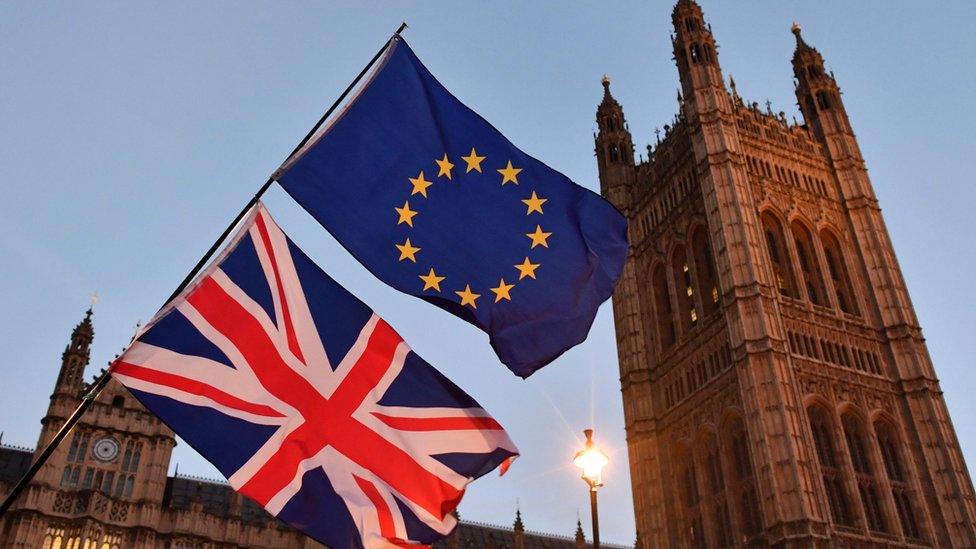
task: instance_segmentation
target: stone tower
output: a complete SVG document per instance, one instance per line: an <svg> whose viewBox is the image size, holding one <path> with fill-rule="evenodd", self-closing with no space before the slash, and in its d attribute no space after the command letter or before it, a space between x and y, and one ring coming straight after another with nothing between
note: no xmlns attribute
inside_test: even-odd
<svg viewBox="0 0 976 549"><path fill-rule="evenodd" d="M694 0L678 0L672 13L674 57L680 78L679 111L649 152L647 161L634 163L631 135L605 77L595 141L602 193L630 219L630 255L613 300L637 527L644 547L823 546L885 544L889 546L976 547L976 503L973 488L902 276L836 82L817 50L807 45L794 24L797 46L793 59L796 95L805 122L789 124L784 113L743 101L730 78L727 88L711 28Z"/></svg>
<svg viewBox="0 0 976 549"><path fill-rule="evenodd" d="M101 392L92 405L45 464L5 518L7 543L12 547L38 547L52 539L81 540L84 546L102 547L137 546L152 547L156 545L154 529L159 522L170 456L175 440L173 433L134 399L123 387L113 380ZM80 403L88 388L82 377L89 360L89 350L94 334L91 308L72 333L71 341L62 356L62 364L47 413L43 419L35 457L40 453ZM61 520L48 520L53 516Z"/></svg>

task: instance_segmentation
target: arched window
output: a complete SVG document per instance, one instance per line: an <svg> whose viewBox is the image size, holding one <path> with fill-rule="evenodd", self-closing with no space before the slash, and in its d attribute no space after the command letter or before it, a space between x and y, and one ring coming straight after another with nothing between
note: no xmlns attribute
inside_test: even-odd
<svg viewBox="0 0 976 549"><path fill-rule="evenodd" d="M829 231L822 231L820 235L829 272L832 279L838 302L841 310L847 313L857 314L858 310L856 301L854 297L853 287L846 264L845 257L838 239Z"/></svg>
<svg viewBox="0 0 976 549"><path fill-rule="evenodd" d="M827 301L825 296L823 280L819 263L811 234L804 225L798 222L792 222L791 228L808 299L813 303L819 305L826 305Z"/></svg>
<svg viewBox="0 0 976 549"><path fill-rule="evenodd" d="M789 297L796 298L797 294L795 287L793 271L785 241L782 227L778 220L769 212L764 212L761 217L767 248L772 265L775 282L781 294Z"/></svg>
<svg viewBox="0 0 976 549"><path fill-rule="evenodd" d="M733 545L733 540L731 522L725 491L726 486L718 441L714 435L710 435L698 445L699 461L705 482L705 488L702 494L702 509L710 516L711 528L709 539L711 545L721 547L729 547Z"/></svg>
<svg viewBox="0 0 976 549"><path fill-rule="evenodd" d="M917 519L913 502L913 494L908 479L908 475L905 469L900 448L900 442L895 428L886 421L878 421L873 424L878 444L884 466L891 488L900 525L904 536L913 539L921 539L921 533Z"/></svg>
<svg viewBox="0 0 976 549"><path fill-rule="evenodd" d="M698 280L699 292L704 310L707 314L718 310L720 294L718 286L714 260L709 244L705 227L699 226L695 231L692 239L694 251L696 273Z"/></svg>
<svg viewBox="0 0 976 549"><path fill-rule="evenodd" d="M118 479L117 479L113 495L116 497L121 497L123 493L125 485L126 475L119 475Z"/></svg>
<svg viewBox="0 0 976 549"><path fill-rule="evenodd" d="M72 461L80 463L84 462L86 457L88 446L89 438L87 434L78 434L75 438L78 442L73 457L69 449L68 462Z"/></svg>
<svg viewBox="0 0 976 549"><path fill-rule="evenodd" d="M732 474L727 482L727 487L730 506L735 509L738 522L739 538L747 540L758 534L762 531L762 519L749 448L749 440L742 419L736 418L729 423L723 430L723 446L725 457L726 469Z"/></svg>
<svg viewBox="0 0 976 549"><path fill-rule="evenodd" d="M690 58L693 63L699 63L702 57L700 46L696 43L691 45L690 50Z"/></svg>
<svg viewBox="0 0 976 549"><path fill-rule="evenodd" d="M141 444L136 446L136 447L129 470L134 472L138 468L141 455Z"/></svg>
<svg viewBox="0 0 976 549"><path fill-rule="evenodd" d="M664 266L659 264L654 270L652 279L657 325L658 337L661 343L661 350L664 351L673 345L676 339L676 330L674 322L674 318Z"/></svg>
<svg viewBox="0 0 976 549"><path fill-rule="evenodd" d="M678 309L678 315L680 319L680 324L683 333L688 333L697 323L699 316L695 306L692 279L686 252L684 246L677 246L672 254L672 274L677 295Z"/></svg>
<svg viewBox="0 0 976 549"><path fill-rule="evenodd" d="M82 483L82 489L91 489L92 485L94 471L90 466L86 470L83 482Z"/></svg>
<svg viewBox="0 0 976 549"><path fill-rule="evenodd" d="M853 466L859 494L863 505L866 521L870 530L878 532L887 532L886 522L879 495L878 483L876 479L868 451L868 447L861 422L852 412L843 416L842 421L844 433Z"/></svg>
<svg viewBox="0 0 976 549"><path fill-rule="evenodd" d="M840 460L836 452L834 441L834 430L827 411L822 407L815 405L807 410L808 417L822 476L831 515L834 523L847 526L854 526L850 510L849 501L844 484L844 477L843 472L839 465Z"/></svg>
<svg viewBox="0 0 976 549"><path fill-rule="evenodd" d="M42 549L62 549L62 542L65 535L65 532L63 528L48 527L42 543Z"/></svg>
<svg viewBox="0 0 976 549"><path fill-rule="evenodd" d="M127 498L131 497L133 489L134 483L134 475L129 475L125 482L125 486L123 496Z"/></svg>
<svg viewBox="0 0 976 549"><path fill-rule="evenodd" d="M73 462L77 455L81 436L79 434L75 434L75 435L72 439L67 456L67 462Z"/></svg>
<svg viewBox="0 0 976 549"><path fill-rule="evenodd" d="M817 94L817 103L821 109L831 109L831 104L830 95L825 91L818 91Z"/></svg>
<svg viewBox="0 0 976 549"><path fill-rule="evenodd" d="M705 44L703 48L705 60L710 63L713 61L713 56L712 49L709 44Z"/></svg>
<svg viewBox="0 0 976 549"><path fill-rule="evenodd" d="M62 478L61 476L60 486L65 488L69 486L72 469L72 466L66 466L63 471Z"/></svg>
<svg viewBox="0 0 976 549"><path fill-rule="evenodd" d="M114 472L108 472L105 476L102 484L100 490L106 494L110 494L114 480L115 474Z"/></svg>
<svg viewBox="0 0 976 549"><path fill-rule="evenodd" d="M620 161L620 150L617 144L609 144L609 155L611 162L616 162Z"/></svg>
<svg viewBox="0 0 976 549"><path fill-rule="evenodd" d="M695 461L690 452L686 450L679 453L676 461L678 468L679 497L682 503L685 526L687 537L691 546L697 548L707 547L700 506L700 494L698 484L698 478Z"/></svg>

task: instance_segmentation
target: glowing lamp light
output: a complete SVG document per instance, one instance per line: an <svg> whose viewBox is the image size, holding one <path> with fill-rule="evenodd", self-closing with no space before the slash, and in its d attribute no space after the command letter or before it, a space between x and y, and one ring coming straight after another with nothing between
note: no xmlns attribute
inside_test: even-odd
<svg viewBox="0 0 976 549"><path fill-rule="evenodd" d="M593 429L588 429L584 431L586 440L584 449L576 453L573 462L578 467L582 470L582 478L590 487L592 491L603 485L601 472L604 466L608 464L609 460L606 454L595 445L592 439Z"/></svg>

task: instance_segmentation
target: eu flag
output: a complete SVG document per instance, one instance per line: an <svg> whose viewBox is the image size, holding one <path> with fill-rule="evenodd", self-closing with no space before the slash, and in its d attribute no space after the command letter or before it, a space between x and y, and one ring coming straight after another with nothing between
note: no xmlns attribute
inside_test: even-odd
<svg viewBox="0 0 976 549"><path fill-rule="evenodd" d="M586 338L599 305L610 296L627 254L625 217L601 197L518 149L482 117L463 104L437 81L402 39L396 40L362 90L319 136L276 174L276 181L377 277L397 289L428 301L485 330L500 360L519 376L526 377Z"/></svg>

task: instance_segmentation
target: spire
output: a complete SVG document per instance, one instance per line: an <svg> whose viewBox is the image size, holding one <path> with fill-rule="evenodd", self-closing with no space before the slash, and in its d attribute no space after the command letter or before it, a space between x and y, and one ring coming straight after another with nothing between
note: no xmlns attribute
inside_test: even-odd
<svg viewBox="0 0 976 549"><path fill-rule="evenodd" d="M791 32L795 35L796 41L796 52L812 50L816 51L805 42L801 34L802 27L799 23L794 21L791 27Z"/></svg>
<svg viewBox="0 0 976 549"><path fill-rule="evenodd" d="M718 48L710 26L706 23L701 7L692 0L680 0L675 4L672 14L673 33L672 38L673 54L678 70L685 101L693 104L702 99L700 92L707 89L711 93L724 91L724 83L718 57Z"/></svg>
<svg viewBox="0 0 976 549"><path fill-rule="evenodd" d="M794 23L792 30L797 39L797 47L792 60L795 82L795 94L806 125L818 139L825 143L828 141L827 136L840 132L845 134L854 135L842 101L839 87L832 73L826 71L823 57L817 49L810 46L802 39L799 25Z"/></svg>
<svg viewBox="0 0 976 549"><path fill-rule="evenodd" d="M682 8L692 8L700 10L701 8L695 0L678 0L675 5L673 11L677 11Z"/></svg>
<svg viewBox="0 0 976 549"><path fill-rule="evenodd" d="M610 91L610 78L605 74L601 80L604 92L603 98L596 111L596 119L598 131L595 135L595 152L597 157L602 191L606 197L611 198L606 194L612 188L620 189L632 182L634 175L635 157L632 137L628 128L621 105L615 100ZM627 196L621 194L610 199L619 209L626 209Z"/></svg>
<svg viewBox="0 0 976 549"><path fill-rule="evenodd" d="M55 389L55 393L65 393L72 396L78 393L83 385L83 372L89 361L90 346L94 336L94 331L92 319L94 303L96 299L93 297L92 304L87 310L84 317L73 329L70 340L62 355L62 363Z"/></svg>
<svg viewBox="0 0 976 549"><path fill-rule="evenodd" d="M585 535L583 531L581 522L579 518L577 520L577 528L575 534L575 538L578 546L585 543Z"/></svg>
<svg viewBox="0 0 976 549"><path fill-rule="evenodd" d="M516 517L513 525L514 549L524 549L525 545L524 540L524 531L525 531L517 501L516 510Z"/></svg>
<svg viewBox="0 0 976 549"><path fill-rule="evenodd" d="M601 83L604 91L602 100L598 108L598 117L602 114L606 114L615 111L622 111L620 105L611 94L610 87L611 80L608 75L604 74L601 80Z"/></svg>

